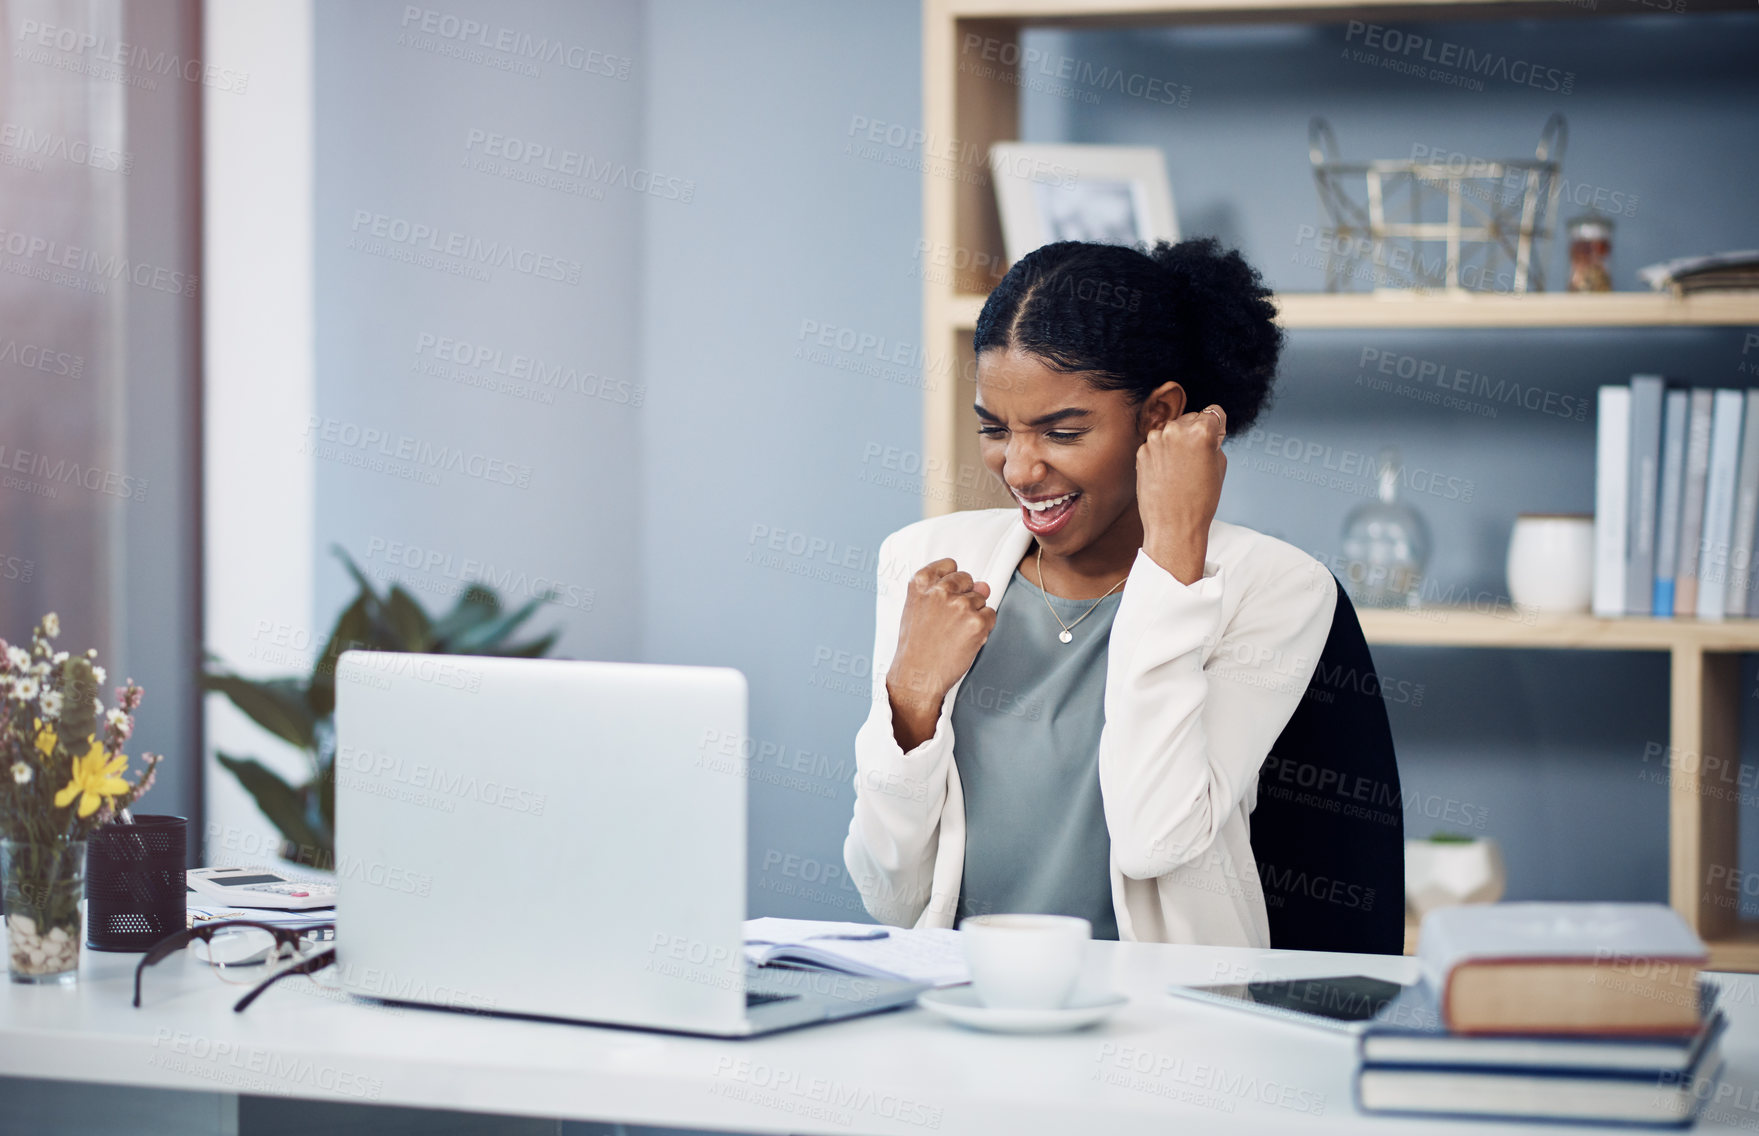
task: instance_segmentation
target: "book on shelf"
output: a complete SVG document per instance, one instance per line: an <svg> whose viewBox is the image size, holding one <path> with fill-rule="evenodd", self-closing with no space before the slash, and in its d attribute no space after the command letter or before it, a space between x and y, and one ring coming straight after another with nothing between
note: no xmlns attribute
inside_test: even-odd
<svg viewBox="0 0 1759 1136"><path fill-rule="evenodd" d="M1744 401L1739 390L1719 389L1714 392L1711 445L1702 536L1700 541L1698 602L1695 614L1699 619L1720 620L1725 614L1728 555L1732 536L1735 487L1738 465Z"/></svg>
<svg viewBox="0 0 1759 1136"><path fill-rule="evenodd" d="M1458 1035L1441 1023L1440 1003L1433 987L1421 979L1388 1003L1360 1035L1355 1087L1362 1110L1372 1112L1676 1125L1689 1123L1712 1094L1710 1088L1721 1067L1721 1044L1728 1022L1716 1005L1718 989L1710 982L1697 984L1698 1025L1692 1033L1675 1035Z"/></svg>
<svg viewBox="0 0 1759 1136"><path fill-rule="evenodd" d="M1661 452L1663 378L1658 375L1633 375L1630 381L1630 435L1628 461L1630 535L1626 547L1625 591L1624 610L1629 613L1647 612L1652 608L1655 575L1658 480Z"/></svg>
<svg viewBox="0 0 1759 1136"><path fill-rule="evenodd" d="M1754 596L1759 545L1759 390L1696 388L1668 382L1662 375L1638 374L1628 384L1602 385L1597 392L1593 614L1603 617L1634 615L1712 620L1759 615L1759 601Z"/></svg>
<svg viewBox="0 0 1759 1136"><path fill-rule="evenodd" d="M1691 1034L1701 1026L1697 981L1709 958L1704 944L1672 909L1659 903L1575 903L1523 902L1442 907L1423 919L1418 946L1419 971L1437 995L1441 1023L1454 1034Z"/></svg>
<svg viewBox="0 0 1759 1136"><path fill-rule="evenodd" d="M1748 593L1751 557L1759 508L1759 389L1749 389L1745 394L1744 418L1734 497L1732 534L1727 569L1727 582L1724 606L1726 616L1744 616L1748 615Z"/></svg>
<svg viewBox="0 0 1759 1136"><path fill-rule="evenodd" d="M1702 256L1685 257L1646 266L1638 270L1638 276L1654 290L1666 290L1677 296L1703 291L1759 289L1759 250L1736 250Z"/></svg>
<svg viewBox="0 0 1759 1136"><path fill-rule="evenodd" d="M1664 398L1661 447L1661 477L1656 530L1656 558L1651 609L1655 616L1673 616L1675 583L1678 571L1685 456L1689 395L1684 389L1667 390Z"/></svg>
<svg viewBox="0 0 1759 1136"><path fill-rule="evenodd" d="M1662 615L1692 616L1695 612L1698 586L1697 576L1708 469L1714 392L1706 387L1689 390L1689 405L1679 522L1679 555L1672 610L1656 613Z"/></svg>
<svg viewBox="0 0 1759 1136"><path fill-rule="evenodd" d="M1592 597L1592 614L1605 617L1625 614L1628 530L1626 520L1628 505L1631 391L1628 386L1604 385L1598 388L1597 411L1595 562Z"/></svg>

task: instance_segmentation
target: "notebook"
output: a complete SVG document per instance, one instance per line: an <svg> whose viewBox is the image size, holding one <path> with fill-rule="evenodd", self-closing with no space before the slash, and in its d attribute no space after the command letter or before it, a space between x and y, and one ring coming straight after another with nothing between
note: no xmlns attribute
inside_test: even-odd
<svg viewBox="0 0 1759 1136"><path fill-rule="evenodd" d="M766 917L744 921L745 951L748 959L760 966L779 964L816 967L864 977L930 983L938 987L960 984L971 980L958 931L938 928L910 929L851 922L802 920Z"/></svg>

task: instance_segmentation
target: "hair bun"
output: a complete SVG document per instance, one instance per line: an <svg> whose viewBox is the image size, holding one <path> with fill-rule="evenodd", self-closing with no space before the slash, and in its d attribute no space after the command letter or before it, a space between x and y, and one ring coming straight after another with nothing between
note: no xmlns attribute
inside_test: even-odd
<svg viewBox="0 0 1759 1136"><path fill-rule="evenodd" d="M1237 249L1225 249L1213 235L1171 242L1161 239L1147 253L1162 269L1181 306L1200 311L1205 319L1230 326L1276 318L1275 306L1259 272L1243 259Z"/></svg>

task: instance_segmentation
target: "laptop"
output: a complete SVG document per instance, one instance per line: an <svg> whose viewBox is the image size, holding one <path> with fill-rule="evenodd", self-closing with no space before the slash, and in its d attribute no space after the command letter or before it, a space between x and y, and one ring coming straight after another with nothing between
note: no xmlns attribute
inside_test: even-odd
<svg viewBox="0 0 1759 1136"><path fill-rule="evenodd" d="M737 669L718 667L348 651L339 656L336 686L336 787L337 967L343 990L386 1001L722 1037L743 1037L907 1006L930 986L801 969L751 966L743 953L747 847L747 682Z"/></svg>

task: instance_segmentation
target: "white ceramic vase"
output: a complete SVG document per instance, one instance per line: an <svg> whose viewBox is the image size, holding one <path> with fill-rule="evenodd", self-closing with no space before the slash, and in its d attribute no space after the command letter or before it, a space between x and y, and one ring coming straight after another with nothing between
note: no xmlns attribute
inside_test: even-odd
<svg viewBox="0 0 1759 1136"><path fill-rule="evenodd" d="M1509 598L1517 605L1549 613L1578 613L1590 610L1593 588L1594 552L1593 517L1589 515L1559 514L1521 514L1512 528L1506 567Z"/></svg>
<svg viewBox="0 0 1759 1136"><path fill-rule="evenodd" d="M1498 844L1491 838L1481 837L1465 842L1441 842L1424 839L1407 841L1405 855L1406 906L1413 918L1419 922L1428 911L1438 907L1470 903L1490 903L1501 899L1506 887L1506 869Z"/></svg>

